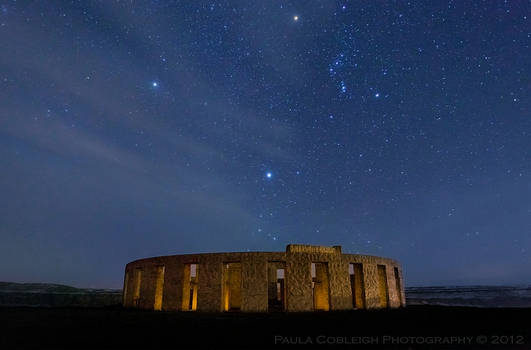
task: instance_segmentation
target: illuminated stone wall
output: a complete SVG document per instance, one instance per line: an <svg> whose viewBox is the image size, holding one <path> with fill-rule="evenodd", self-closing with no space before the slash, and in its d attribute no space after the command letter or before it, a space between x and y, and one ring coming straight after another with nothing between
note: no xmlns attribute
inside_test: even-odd
<svg viewBox="0 0 531 350"><path fill-rule="evenodd" d="M286 252L262 252L216 253L178 255L148 258L127 263L124 284L124 306L146 309L156 309L182 311L188 311L186 307L190 293L184 290L190 277L188 270L191 264L197 264L196 311L217 312L225 310L224 289L228 278L225 266L231 263L240 263L241 270L239 310L245 312L268 312L268 300L272 292L271 283L268 287L268 266L285 266L285 311L314 311L315 303L312 286L312 262L326 267L327 275L318 278L328 284L328 298L322 298L316 304L328 303L328 310L345 310L354 309L349 264L356 264L358 273L356 277L358 284L355 288L360 288L360 278L363 278L363 307L370 308L390 307L394 308L405 305L404 283L400 264L395 260L373 256L346 254L342 254L339 246L330 247L297 245L288 245ZM385 266L385 276L378 272L378 265ZM381 292L382 285L387 289L387 294ZM395 275L395 267L398 271L398 284ZM383 294L388 298L387 302L382 301ZM134 292L140 286L138 294ZM398 285L402 290L396 290ZM362 269L363 276L359 275Z"/></svg>

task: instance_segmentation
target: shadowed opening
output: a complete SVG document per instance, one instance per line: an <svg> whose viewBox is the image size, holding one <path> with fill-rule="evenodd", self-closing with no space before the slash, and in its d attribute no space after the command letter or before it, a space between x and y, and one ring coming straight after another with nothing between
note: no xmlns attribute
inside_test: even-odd
<svg viewBox="0 0 531 350"><path fill-rule="evenodd" d="M396 287L397 295L398 299L400 303L400 306L404 306L403 302L401 290L401 284L400 280L399 271L397 267L394 267L395 286Z"/></svg>
<svg viewBox="0 0 531 350"><path fill-rule="evenodd" d="M327 263L321 263L311 263L312 287L313 300L314 306L314 310L321 311L329 311L330 307L329 302L329 285L328 268Z"/></svg>
<svg viewBox="0 0 531 350"><path fill-rule="evenodd" d="M134 306L138 307L140 304L140 294L142 278L142 270L141 268L137 268L135 269L134 280L133 303Z"/></svg>
<svg viewBox="0 0 531 350"><path fill-rule="evenodd" d="M270 262L268 265L268 311L284 311L286 307L285 270L285 263L279 262Z"/></svg>
<svg viewBox="0 0 531 350"><path fill-rule="evenodd" d="M223 271L223 306L224 311L239 311L241 308L241 265L238 261L233 263L225 263Z"/></svg>
<svg viewBox="0 0 531 350"><path fill-rule="evenodd" d="M154 306L154 310L162 310L163 293L164 279L165 266L161 265L160 266L156 266L156 274L155 291Z"/></svg>
<svg viewBox="0 0 531 350"><path fill-rule="evenodd" d="M197 303L198 281L198 264L192 263L190 264L185 264L184 268L183 279L183 285L182 308L183 311L197 311Z"/></svg>
<svg viewBox="0 0 531 350"><path fill-rule="evenodd" d="M383 309L389 306L388 286L387 281L386 266L384 265L379 265L377 266L378 276L378 288L380 300L380 305Z"/></svg>
<svg viewBox="0 0 531 350"><path fill-rule="evenodd" d="M353 307L357 309L361 309L365 308L365 292L363 272L363 265L360 263L350 263L349 266L350 284L351 288L352 298Z"/></svg>

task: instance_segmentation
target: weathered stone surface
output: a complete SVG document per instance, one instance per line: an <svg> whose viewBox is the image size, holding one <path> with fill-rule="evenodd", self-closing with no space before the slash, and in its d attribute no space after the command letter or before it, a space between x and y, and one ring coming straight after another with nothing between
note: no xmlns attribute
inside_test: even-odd
<svg viewBox="0 0 531 350"><path fill-rule="evenodd" d="M165 266L166 266L164 279L163 304L163 309L168 310L180 310L182 302L183 294L184 268L184 263L182 267L175 261L168 261Z"/></svg>
<svg viewBox="0 0 531 350"><path fill-rule="evenodd" d="M260 252L192 254L157 257L137 260L127 264L124 282L124 306L151 309L155 307L156 282L162 265L164 269L162 310L184 310L188 302L182 298L189 298L189 291L182 291L191 275L184 270L191 264L197 264L197 311L224 311L224 289L229 278L240 285L239 310L246 312L266 312L268 308L268 300L276 290L276 268L285 268L285 311L311 311L315 310L312 286L312 263L317 264L320 276L318 280L328 285L328 297L324 298L329 310L345 310L353 308L352 286L350 281L349 264L361 264L361 269L357 268L358 289L362 278L364 291L360 294L364 302L359 304L365 308L398 307L405 305L404 283L400 264L394 260L375 256L342 254L340 246L329 247L300 245L288 245L286 252ZM240 272L236 275L225 268L227 263L239 263ZM388 303L383 303L381 299L381 288L387 288ZM378 265L384 265L386 274L383 278L378 279ZM140 283L140 292L136 302L135 295L135 287ZM398 271L398 284L395 275L395 267ZM137 281L139 274L141 270L141 279ZM362 270L364 276L359 276Z"/></svg>

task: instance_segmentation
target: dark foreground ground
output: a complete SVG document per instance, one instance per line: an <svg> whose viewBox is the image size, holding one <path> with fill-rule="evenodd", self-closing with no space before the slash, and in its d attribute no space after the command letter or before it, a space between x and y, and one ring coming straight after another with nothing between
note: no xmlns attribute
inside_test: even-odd
<svg viewBox="0 0 531 350"><path fill-rule="evenodd" d="M130 310L119 307L91 308L0 308L0 349L31 348L39 349L76 348L103 349L141 348L145 349L262 348L298 348L309 346L325 349L347 348L392 349L531 349L531 308L478 308L431 306L412 306L399 310L364 310L347 312L258 314L228 313L216 314L161 312Z"/></svg>

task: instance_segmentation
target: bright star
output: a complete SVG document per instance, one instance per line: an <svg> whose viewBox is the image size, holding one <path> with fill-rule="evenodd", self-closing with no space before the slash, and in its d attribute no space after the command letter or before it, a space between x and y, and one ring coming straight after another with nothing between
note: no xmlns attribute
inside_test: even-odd
<svg viewBox="0 0 531 350"><path fill-rule="evenodd" d="M296 14L293 18L294 21L298 21L299 19L299 18Z"/></svg>
<svg viewBox="0 0 531 350"><path fill-rule="evenodd" d="M158 87L158 83L156 82L152 82L152 86L154 87Z"/></svg>
<svg viewBox="0 0 531 350"><path fill-rule="evenodd" d="M341 81L340 83L341 91L342 93L346 93L347 89L346 85L345 85L344 81Z"/></svg>
<svg viewBox="0 0 531 350"><path fill-rule="evenodd" d="M273 173L269 172L267 173L266 174L267 179L268 178L272 178L272 174Z"/></svg>
<svg viewBox="0 0 531 350"><path fill-rule="evenodd" d="M376 98L380 97L380 95L381 94L377 93L375 95Z"/></svg>

